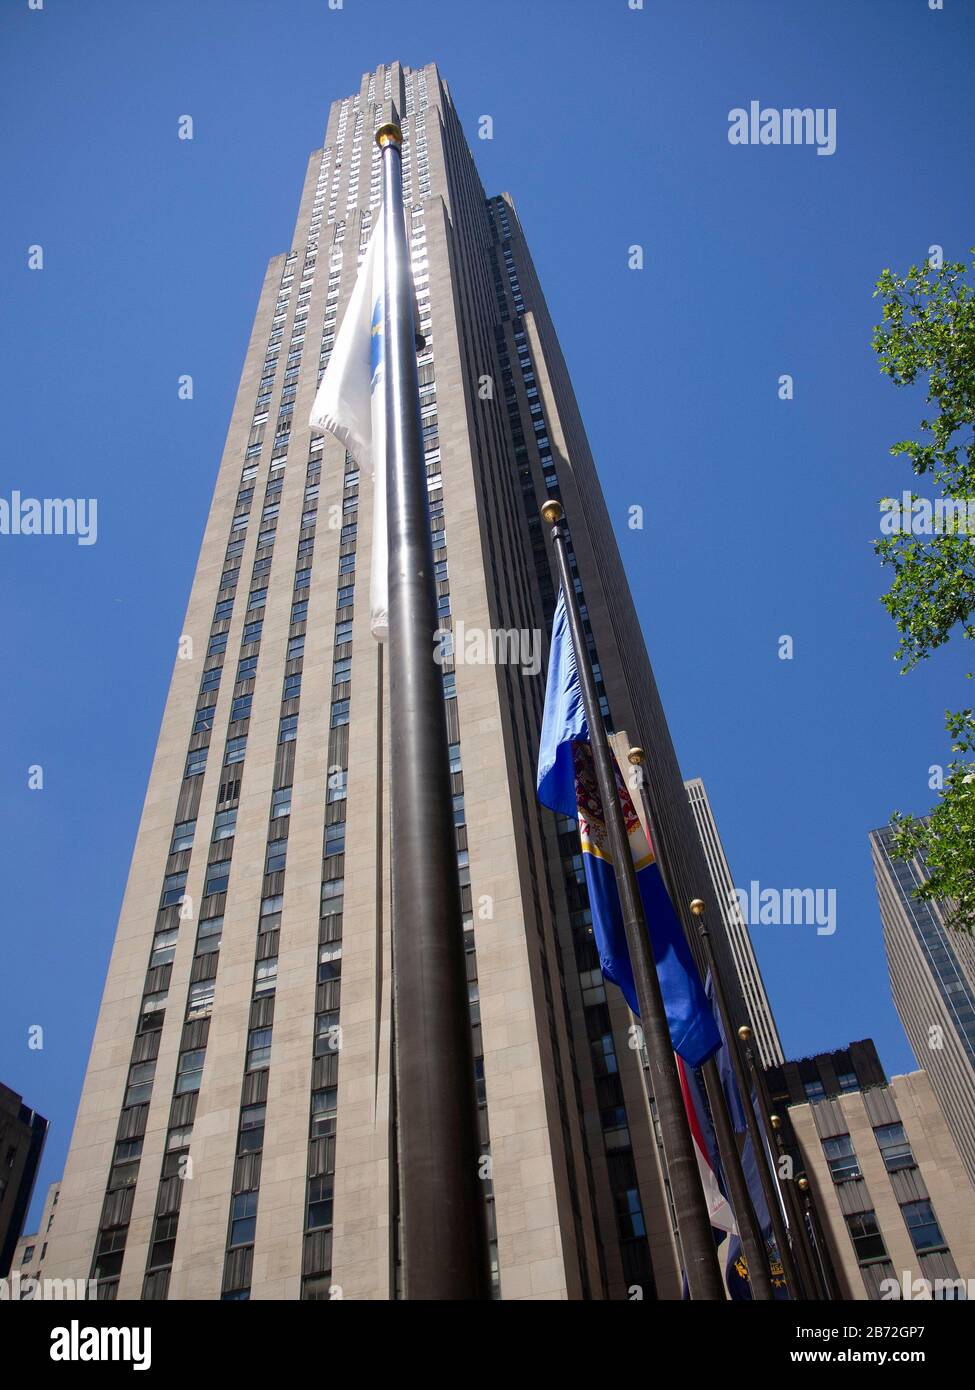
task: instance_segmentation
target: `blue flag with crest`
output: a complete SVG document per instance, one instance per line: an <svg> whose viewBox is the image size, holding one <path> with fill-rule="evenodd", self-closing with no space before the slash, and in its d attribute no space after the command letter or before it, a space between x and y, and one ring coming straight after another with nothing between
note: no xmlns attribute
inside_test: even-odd
<svg viewBox="0 0 975 1390"><path fill-rule="evenodd" d="M604 977L620 988L633 1012L639 1016L639 1007L599 791L564 597L560 592L554 620L537 777L537 796L542 805L578 821L594 934ZM698 1067L720 1047L720 1035L687 941L670 899L650 843L615 760L616 783L674 1051L690 1066Z"/></svg>

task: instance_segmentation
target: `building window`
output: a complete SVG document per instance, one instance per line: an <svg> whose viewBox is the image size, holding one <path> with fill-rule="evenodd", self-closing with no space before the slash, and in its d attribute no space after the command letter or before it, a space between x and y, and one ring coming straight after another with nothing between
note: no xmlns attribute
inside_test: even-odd
<svg viewBox="0 0 975 1390"><path fill-rule="evenodd" d="M197 710L195 716L192 731L194 735L212 729L214 721L215 705L211 705Z"/></svg>
<svg viewBox="0 0 975 1390"><path fill-rule="evenodd" d="M805 1081L804 1085L805 1093L808 1101L812 1102L824 1098L826 1094L822 1080Z"/></svg>
<svg viewBox="0 0 975 1390"><path fill-rule="evenodd" d="M313 1092L311 1108L311 1138L334 1134L337 1108L337 1088L329 1088Z"/></svg>
<svg viewBox="0 0 975 1390"><path fill-rule="evenodd" d="M226 892L228 887L231 861L227 860L217 861L208 865L204 889L204 896Z"/></svg>
<svg viewBox="0 0 975 1390"><path fill-rule="evenodd" d="M902 1123L898 1122L876 1127L874 1131L888 1172L914 1166L915 1160Z"/></svg>
<svg viewBox="0 0 975 1390"><path fill-rule="evenodd" d="M324 856L327 857L344 852L345 828L345 822L340 822L335 824L326 826Z"/></svg>
<svg viewBox="0 0 975 1390"><path fill-rule="evenodd" d="M203 748L192 752L188 756L184 774L187 778L199 775L205 772L208 749Z"/></svg>
<svg viewBox="0 0 975 1390"><path fill-rule="evenodd" d="M164 907L177 904L181 901L187 878L186 871L167 875L164 879L160 906Z"/></svg>
<svg viewBox="0 0 975 1390"><path fill-rule="evenodd" d="M240 736L228 739L226 747L225 765L232 765L243 761L246 754L247 736Z"/></svg>
<svg viewBox="0 0 975 1390"><path fill-rule="evenodd" d="M270 841L267 847L267 855L265 867L265 873L281 872L285 867L288 841L284 838Z"/></svg>
<svg viewBox="0 0 975 1390"><path fill-rule="evenodd" d="M253 697L250 693L234 699L231 707L230 722L232 723L238 720L248 719L250 716Z"/></svg>
<svg viewBox="0 0 975 1390"><path fill-rule="evenodd" d="M915 1249L920 1252L934 1249L945 1248L946 1244L931 1203L927 1199L902 1204L901 1210Z"/></svg>
<svg viewBox="0 0 975 1390"><path fill-rule="evenodd" d="M298 714L287 716L281 719L279 729L278 743L281 744L290 741L294 741L297 736Z"/></svg>
<svg viewBox="0 0 975 1390"><path fill-rule="evenodd" d="M859 1084L857 1076L855 1072L839 1073L837 1078L840 1092L845 1093L858 1090Z"/></svg>
<svg viewBox="0 0 975 1390"><path fill-rule="evenodd" d="M215 991L215 980L211 980L200 981L190 986L188 998L187 1021L191 1021L209 1016L212 1010Z"/></svg>
<svg viewBox="0 0 975 1390"><path fill-rule="evenodd" d="M233 837L235 833L237 810L236 808L220 812L215 815L212 839L215 842Z"/></svg>
<svg viewBox="0 0 975 1390"><path fill-rule="evenodd" d="M233 1198L230 1237L229 1243L231 1247L252 1244L255 1234L258 1193L254 1191L239 1194Z"/></svg>
<svg viewBox="0 0 975 1390"><path fill-rule="evenodd" d="M196 821L193 820L179 823L174 826L173 837L169 853L176 853L190 848L193 843Z"/></svg>
<svg viewBox="0 0 975 1390"><path fill-rule="evenodd" d="M21 1263L24 1265L28 1264L33 1257L36 1247L33 1245L28 1245L24 1250Z"/></svg>
<svg viewBox="0 0 975 1390"><path fill-rule="evenodd" d="M173 960L175 953L175 947L178 935L178 928L172 928L158 933L154 936L152 953L150 961L150 969L162 965L167 964Z"/></svg>
<svg viewBox="0 0 975 1390"><path fill-rule="evenodd" d="M846 1216L846 1221L858 1261L862 1263L875 1259L887 1257L886 1247L877 1222L875 1212L869 1210Z"/></svg>
<svg viewBox="0 0 975 1390"><path fill-rule="evenodd" d="M247 1061L247 1071L257 1070L269 1066L271 1049L271 1041L272 1029L268 1028L251 1029L248 1038Z"/></svg>
<svg viewBox="0 0 975 1390"><path fill-rule="evenodd" d="M272 795L271 814L271 820L290 815L292 789L291 786L275 790Z"/></svg>
<svg viewBox="0 0 975 1390"><path fill-rule="evenodd" d="M198 1091L200 1087L205 1056L205 1049L198 1049L192 1051L184 1052L180 1055L178 1065L175 1090L175 1094L181 1094Z"/></svg>
<svg viewBox="0 0 975 1390"><path fill-rule="evenodd" d="M196 951L197 955L212 953L220 948L224 917L222 915L203 919L199 923Z"/></svg>
<svg viewBox="0 0 975 1390"><path fill-rule="evenodd" d="M276 988L276 981L278 965L277 958L268 958L257 962L255 970L254 996L258 997L273 993Z"/></svg>
<svg viewBox="0 0 975 1390"><path fill-rule="evenodd" d="M266 1104L257 1104L243 1108L241 1112L239 1144L239 1152L243 1153L257 1151L263 1148L264 1131L266 1114Z"/></svg>
<svg viewBox="0 0 975 1390"><path fill-rule="evenodd" d="M126 1107L141 1104L149 1099L152 1089L152 1084L157 1063L153 1061L133 1065L130 1070L124 1103Z"/></svg>
<svg viewBox="0 0 975 1390"><path fill-rule="evenodd" d="M861 1172L850 1134L845 1134L822 1140L823 1148L833 1181L837 1183L860 1177Z"/></svg>
<svg viewBox="0 0 975 1390"><path fill-rule="evenodd" d="M168 996L168 990L145 995L142 1003L143 1027L157 1028L162 1026L162 1020L148 1022L152 1015L161 1013L165 1010Z"/></svg>
<svg viewBox="0 0 975 1390"><path fill-rule="evenodd" d="M331 1180L325 1177L318 1177L310 1180L309 1185L307 1229L312 1230L330 1226L332 1222L333 1200L333 1186Z"/></svg>

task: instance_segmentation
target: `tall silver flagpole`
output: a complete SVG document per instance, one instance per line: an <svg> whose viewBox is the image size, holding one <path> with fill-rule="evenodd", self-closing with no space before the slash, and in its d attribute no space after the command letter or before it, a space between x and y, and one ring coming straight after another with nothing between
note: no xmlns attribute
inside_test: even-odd
<svg viewBox="0 0 975 1390"><path fill-rule="evenodd" d="M402 132L396 124L384 124L376 134L383 162L385 275L384 362L386 429L391 757L392 907L397 1095L405 1298L412 1300L464 1300L490 1297L470 1023L442 673L433 656L438 621L428 500L420 420L413 295L402 198Z"/></svg>

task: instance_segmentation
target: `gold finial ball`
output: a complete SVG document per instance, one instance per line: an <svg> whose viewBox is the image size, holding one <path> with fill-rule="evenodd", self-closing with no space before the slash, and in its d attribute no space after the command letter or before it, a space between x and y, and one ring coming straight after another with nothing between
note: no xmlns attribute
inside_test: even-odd
<svg viewBox="0 0 975 1390"><path fill-rule="evenodd" d="M706 909L705 902L699 898L694 898L690 904L690 909L693 914L698 917L702 916Z"/></svg>
<svg viewBox="0 0 975 1390"><path fill-rule="evenodd" d="M562 506L560 502L554 499L549 499L542 504L541 515L544 521L549 524L554 525L561 521L564 514Z"/></svg>
<svg viewBox="0 0 975 1390"><path fill-rule="evenodd" d="M627 757L629 762L634 765L642 765L645 760L645 753L642 747L636 746L632 746L628 751Z"/></svg>
<svg viewBox="0 0 975 1390"><path fill-rule="evenodd" d="M804 1192L808 1190L810 1185L808 1179L804 1176L799 1178L797 1184L800 1190Z"/></svg>
<svg viewBox="0 0 975 1390"><path fill-rule="evenodd" d="M778 1130L781 1126L781 1118L776 1113L769 1116L772 1128Z"/></svg>
<svg viewBox="0 0 975 1390"><path fill-rule="evenodd" d="M753 1035L750 1026L746 1025L743 1025L737 1029L739 1039L744 1042L750 1041Z"/></svg>
<svg viewBox="0 0 975 1390"><path fill-rule="evenodd" d="M381 125L377 130L375 136L376 142L381 149L392 144L401 146L403 141L402 128L398 125L392 122Z"/></svg>

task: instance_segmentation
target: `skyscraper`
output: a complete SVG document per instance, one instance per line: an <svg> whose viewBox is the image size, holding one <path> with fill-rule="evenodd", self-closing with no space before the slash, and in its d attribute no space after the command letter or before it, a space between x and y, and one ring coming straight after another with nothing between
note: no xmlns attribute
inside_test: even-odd
<svg viewBox="0 0 975 1390"><path fill-rule="evenodd" d="M734 890L735 886L703 781L695 777L685 783L721 915L721 920L733 960L739 986L746 1005L763 1065L768 1066L781 1062L784 1057L774 1018L751 941L748 927L743 918Z"/></svg>
<svg viewBox="0 0 975 1390"><path fill-rule="evenodd" d="M487 1203L497 1288L504 1299L680 1297L675 1239L637 1036L622 998L604 987L592 941L576 825L539 809L533 790L548 637L556 593L539 507L550 494L563 500L602 705L616 732L647 750L645 793L654 813L658 848L679 912L699 896L720 919L569 377L511 198L485 196L447 87L433 65L414 70L395 62L363 77L358 92L332 105L323 147L310 155L291 250L272 259L265 276L180 642L46 1264L51 1276L97 1278L101 1298L391 1298L399 1288L394 1108L390 1104L389 810L384 777L390 739L382 650L368 632L372 483L331 438L311 437L306 421L381 200L376 127L396 119L404 130L404 186L421 332L420 397L441 621L453 644L430 642L443 664Z"/></svg>
<svg viewBox="0 0 975 1390"><path fill-rule="evenodd" d="M869 833L893 1000L917 1060L925 1068L970 1177L975 1183L975 943L969 934L947 928L942 904L916 898L913 891L929 877L921 860L903 861L893 858L893 831L888 826Z"/></svg>
<svg viewBox="0 0 975 1390"><path fill-rule="evenodd" d="M22 1097L0 1082L0 1277L7 1274L27 1216L48 1128L48 1121L24 1103Z"/></svg>

